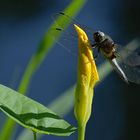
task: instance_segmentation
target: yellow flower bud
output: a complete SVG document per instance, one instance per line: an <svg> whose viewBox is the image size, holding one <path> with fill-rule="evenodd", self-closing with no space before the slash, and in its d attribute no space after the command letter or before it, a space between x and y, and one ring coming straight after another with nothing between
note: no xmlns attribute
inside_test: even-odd
<svg viewBox="0 0 140 140"><path fill-rule="evenodd" d="M88 121L91 114L92 103L94 92L93 94L93 89L95 85L99 80L99 78L95 63L93 56L93 52L90 43L86 34L81 28L76 25L74 25L78 35L78 71L77 84L75 94L75 104L74 111L76 119L78 123L78 127L86 126L87 121Z"/></svg>

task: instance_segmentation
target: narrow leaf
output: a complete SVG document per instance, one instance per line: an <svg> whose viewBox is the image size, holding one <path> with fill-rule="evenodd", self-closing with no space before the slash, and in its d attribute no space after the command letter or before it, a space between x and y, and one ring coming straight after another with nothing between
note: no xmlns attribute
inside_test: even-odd
<svg viewBox="0 0 140 140"><path fill-rule="evenodd" d="M1 85L0 86L0 108L5 114L18 123L24 127L32 130L33 131L41 133L48 134L63 136L68 136L75 131L75 128L71 125L62 119L57 115L53 112L44 106L37 102L5 86Z"/></svg>

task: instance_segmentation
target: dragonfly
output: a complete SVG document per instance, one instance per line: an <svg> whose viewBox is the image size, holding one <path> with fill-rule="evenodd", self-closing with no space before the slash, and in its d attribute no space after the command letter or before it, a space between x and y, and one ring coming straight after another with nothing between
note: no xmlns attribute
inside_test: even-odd
<svg viewBox="0 0 140 140"><path fill-rule="evenodd" d="M77 39L78 37L73 25L76 24L86 31L86 32L88 35L90 44L92 48L97 50L97 54L98 55L94 56L95 60L98 58L99 54L102 54L109 62L116 72L117 72L121 79L127 83L134 82L132 83L140 84L140 54L131 50L126 49L115 43L112 38L108 35L101 31L95 31L91 28L84 25L79 24L79 23L76 19L71 17L65 13L61 12L52 16L53 19L56 25L56 26L53 30L60 32L63 32L60 40L57 41L57 43L63 47L68 51L75 55L76 55L75 52L71 51L72 50L76 49L75 45L77 45ZM65 20L71 23L71 24L66 30L64 27L64 23L60 22L55 19L62 15L64 19L65 17ZM52 35L55 40L56 42L55 36Z"/></svg>

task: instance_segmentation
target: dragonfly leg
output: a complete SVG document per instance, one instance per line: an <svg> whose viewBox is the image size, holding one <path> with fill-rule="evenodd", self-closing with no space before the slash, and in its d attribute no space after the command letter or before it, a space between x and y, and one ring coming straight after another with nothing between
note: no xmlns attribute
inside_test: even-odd
<svg viewBox="0 0 140 140"><path fill-rule="evenodd" d="M100 52L100 46L98 46L97 53L94 57L94 58L96 61L98 57ZM97 48L97 45L96 46Z"/></svg>
<svg viewBox="0 0 140 140"><path fill-rule="evenodd" d="M97 47L97 43L93 44L91 44L91 46L93 49Z"/></svg>

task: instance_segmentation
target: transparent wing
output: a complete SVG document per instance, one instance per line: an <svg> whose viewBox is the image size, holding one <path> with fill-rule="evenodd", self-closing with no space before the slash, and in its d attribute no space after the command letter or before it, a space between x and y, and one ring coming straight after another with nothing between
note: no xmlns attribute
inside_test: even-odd
<svg viewBox="0 0 140 140"><path fill-rule="evenodd" d="M116 55L118 58L119 59L122 61L124 61L122 62L130 66L139 66L140 64L140 53L138 51L140 50L137 50L137 52L133 50L119 46L120 45L116 45L115 49L116 47Z"/></svg>
<svg viewBox="0 0 140 140"><path fill-rule="evenodd" d="M133 82L137 84L140 84L140 67L138 66L132 66L122 63L121 62L120 66L123 71L125 74L128 80L128 81Z"/></svg>
<svg viewBox="0 0 140 140"><path fill-rule="evenodd" d="M77 48L78 39L76 31L74 27L74 24L76 24L82 28L88 35L88 37L91 37L90 42L92 45L94 41L93 40L93 30L90 28L84 25L79 24L79 22L75 19L68 16L67 14L63 13L59 12L61 13L59 13L52 15L52 17L55 23L55 28L52 29L51 34L52 38L61 46L66 49L66 50L74 55L77 55L78 47ZM68 22L71 23L65 30L64 25L64 24L66 24L60 21L61 20L56 20L56 19L61 16L62 18L63 16L63 20ZM53 33L55 32L63 32L59 40L57 40L55 35ZM92 34L92 38L91 35L91 33Z"/></svg>
<svg viewBox="0 0 140 140"><path fill-rule="evenodd" d="M121 47L117 45L116 46L116 57L117 57L116 59L120 66L123 71L130 82L134 82L135 83L140 84L140 54L139 56L138 52L134 52L134 51L130 49L126 49Z"/></svg>

